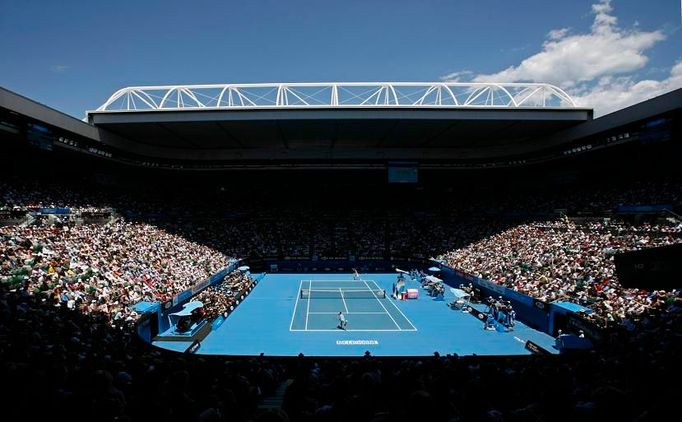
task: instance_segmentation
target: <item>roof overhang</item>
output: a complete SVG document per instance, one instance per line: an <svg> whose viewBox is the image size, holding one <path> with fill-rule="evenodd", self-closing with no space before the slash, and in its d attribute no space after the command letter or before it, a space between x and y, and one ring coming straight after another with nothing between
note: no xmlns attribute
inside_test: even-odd
<svg viewBox="0 0 682 422"><path fill-rule="evenodd" d="M285 158L290 159L310 159L336 157L353 157L359 159L471 159L527 153L543 148L542 139L553 133L592 120L592 110L583 108L429 107L384 107L375 108L331 107L232 109L212 109L125 111L100 111L88 113L92 124L128 140L134 145L153 154L170 154L187 159L237 160Z"/></svg>

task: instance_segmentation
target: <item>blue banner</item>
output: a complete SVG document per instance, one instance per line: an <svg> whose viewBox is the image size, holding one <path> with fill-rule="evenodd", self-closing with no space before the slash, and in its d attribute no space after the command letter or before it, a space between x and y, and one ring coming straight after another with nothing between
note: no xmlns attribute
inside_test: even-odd
<svg viewBox="0 0 682 422"><path fill-rule="evenodd" d="M534 304L534 299L531 297L513 290L504 288L506 293L505 293L507 298L511 299L529 306L533 306Z"/></svg>
<svg viewBox="0 0 682 422"><path fill-rule="evenodd" d="M474 282L480 286L484 287L508 299L513 300L528 306L533 306L533 298L526 295L500 285L495 283L478 277L474 277Z"/></svg>
<svg viewBox="0 0 682 422"><path fill-rule="evenodd" d="M222 324L225 320L225 318L221 315L220 315L213 321L211 329L214 331L218 329Z"/></svg>
<svg viewBox="0 0 682 422"><path fill-rule="evenodd" d="M229 271L233 270L233 268L225 268L223 269L217 273L211 276L208 280L211 285L215 284L219 282L227 275Z"/></svg>
<svg viewBox="0 0 682 422"><path fill-rule="evenodd" d="M174 305L181 303L182 303L192 297L192 290L190 289L182 292L181 292L174 297L173 302Z"/></svg>
<svg viewBox="0 0 682 422"><path fill-rule="evenodd" d="M658 212L662 212L666 210L670 210L673 208L672 205L666 204L661 205L622 205L617 208L617 213L639 213Z"/></svg>
<svg viewBox="0 0 682 422"><path fill-rule="evenodd" d="M200 292L205 288L208 287L213 277L204 280L194 285L191 289L192 295L194 295Z"/></svg>
<svg viewBox="0 0 682 422"><path fill-rule="evenodd" d="M39 208L39 212L42 214L49 214L66 215L71 214L71 209L69 208Z"/></svg>

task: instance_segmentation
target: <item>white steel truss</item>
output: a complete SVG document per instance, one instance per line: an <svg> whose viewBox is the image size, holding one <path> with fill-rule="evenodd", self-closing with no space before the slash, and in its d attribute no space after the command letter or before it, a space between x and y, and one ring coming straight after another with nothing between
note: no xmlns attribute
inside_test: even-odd
<svg viewBox="0 0 682 422"><path fill-rule="evenodd" d="M149 86L128 87L118 90L94 112L206 109L217 110L271 108L277 109L324 108L519 108L575 108L576 104L565 91L553 85L541 83L475 83L441 82L428 83L410 82L337 82L333 83L281 83Z"/></svg>

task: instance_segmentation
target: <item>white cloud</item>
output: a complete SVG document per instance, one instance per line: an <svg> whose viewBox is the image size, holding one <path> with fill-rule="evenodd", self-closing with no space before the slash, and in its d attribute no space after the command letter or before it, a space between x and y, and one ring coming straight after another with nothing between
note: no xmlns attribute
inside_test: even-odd
<svg viewBox="0 0 682 422"><path fill-rule="evenodd" d="M527 58L517 66L512 66L498 73L477 75L474 81L489 82L493 81L504 82L530 81L547 82L567 89L580 82L589 81L608 75L623 74L643 68L649 59L643 53L666 36L660 31L628 31L618 28L616 17L609 14L612 10L610 1L603 1L592 6L595 17L590 33L569 35L566 28L549 31L548 38L543 45L542 51Z"/></svg>
<svg viewBox="0 0 682 422"><path fill-rule="evenodd" d="M569 28L563 28L559 29L552 30L547 34L548 39L553 40L558 40L565 37L568 34Z"/></svg>
<svg viewBox="0 0 682 422"><path fill-rule="evenodd" d="M50 67L50 71L54 72L55 73L65 73L70 67L71 66L60 64L56 64L51 66Z"/></svg>
<svg viewBox="0 0 682 422"><path fill-rule="evenodd" d="M439 79L451 82L459 82L465 80L470 80L474 74L472 71L464 70L463 71L453 72L443 76Z"/></svg>
<svg viewBox="0 0 682 422"><path fill-rule="evenodd" d="M569 28L560 28L549 31L541 51L525 59L519 64L492 74L479 74L468 79L478 82L544 82L554 84L564 89L582 105L595 108L595 114L603 114L665 92L680 86L680 64L678 63L672 70L669 78L660 81L650 80L636 81L630 74L645 67L648 61L646 51L666 38L661 30L645 31L636 26L630 29L624 29L618 26L618 19L612 14L613 10L610 0L603 0L591 6L594 19L589 33L569 33ZM467 75L460 72L453 72L460 79Z"/></svg>
<svg viewBox="0 0 682 422"><path fill-rule="evenodd" d="M661 80L643 80L637 81L630 77L603 77L593 86L580 88L571 96L579 106L591 107L595 109L595 115L603 115L663 94L682 87L682 60L672 67L668 78Z"/></svg>
<svg viewBox="0 0 682 422"><path fill-rule="evenodd" d="M617 18L609 14L609 13L613 11L613 7L611 5L611 0L601 0L600 3L594 4L592 6L592 10L595 14L595 20L592 26L592 29L594 33L610 32L617 23Z"/></svg>

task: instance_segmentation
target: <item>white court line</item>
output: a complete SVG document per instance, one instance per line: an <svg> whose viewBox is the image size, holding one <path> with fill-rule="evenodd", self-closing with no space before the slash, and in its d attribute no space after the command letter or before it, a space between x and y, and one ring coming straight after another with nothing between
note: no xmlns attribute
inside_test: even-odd
<svg viewBox="0 0 682 422"><path fill-rule="evenodd" d="M349 313L347 305L344 297L343 292L341 288L339 288L340 295L342 299L346 314L348 314Z"/></svg>
<svg viewBox="0 0 682 422"><path fill-rule="evenodd" d="M301 296L301 290L303 281L301 280L299 284L299 288L297 293L297 297L290 325L290 331L294 330L293 329L293 323L296 316L296 312L299 300Z"/></svg>
<svg viewBox="0 0 682 422"><path fill-rule="evenodd" d="M318 280L306 280L304 281L323 282L344 282L355 283L359 283L365 280L350 280L346 279L340 280L342 279L337 280L333 280L322 279ZM373 280L369 280L367 281L371 281Z"/></svg>
<svg viewBox="0 0 682 422"><path fill-rule="evenodd" d="M305 325L305 329L306 331L308 326L309 312L310 304L311 300L310 297L308 297L307 302L306 316ZM312 281L309 281L309 290L311 289L311 285Z"/></svg>
<svg viewBox="0 0 682 422"><path fill-rule="evenodd" d="M413 331L417 331L417 329L411 322L403 312L391 301L389 301L398 311L412 327L415 330ZM371 280L375 285L377 288L381 289L379 285L375 282L372 280Z"/></svg>
<svg viewBox="0 0 682 422"><path fill-rule="evenodd" d="M347 312L347 315L364 315L377 314L382 315L386 313L384 312ZM336 312L310 312L311 315L327 314L331 314L335 315L339 313Z"/></svg>
<svg viewBox="0 0 682 422"><path fill-rule="evenodd" d="M416 327L412 324L406 316L391 302L394 307L403 315L413 328L413 329L401 329L395 320L375 294L373 293L375 300L377 300L384 310L384 312L349 312L350 315L357 314L387 314L393 321L397 328L395 329L347 329L346 332L394 332L417 331ZM374 292L367 284L367 282L372 282L379 288L378 284L373 280L300 280L299 291L296 306L300 297L300 291L304 282L309 282L309 289L312 289L312 282L345 282L351 284L358 284L362 282L370 291ZM324 312L309 312L310 301L311 301L309 297L306 312L306 323L304 329L296 329L290 328L290 332L304 332L308 331L319 332L337 332L341 330L337 329L308 329L308 320L310 314L324 314ZM292 318L292 325L289 327L292 327L295 314ZM337 314L337 312L331 312L328 314Z"/></svg>
<svg viewBox="0 0 682 422"><path fill-rule="evenodd" d="M386 312L399 330L402 330L395 320L383 304L376 295L372 289L372 293L375 298L377 301ZM371 290L369 286L366 281L363 280L363 281L367 287L367 288Z"/></svg>
<svg viewBox="0 0 682 422"><path fill-rule="evenodd" d="M296 332L345 332L398 332L411 331L415 331L417 330L403 329L348 329L344 330L336 328L338 329L295 329L289 331Z"/></svg>

